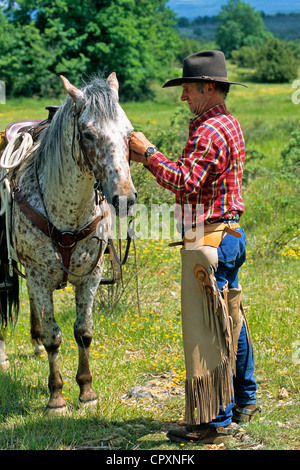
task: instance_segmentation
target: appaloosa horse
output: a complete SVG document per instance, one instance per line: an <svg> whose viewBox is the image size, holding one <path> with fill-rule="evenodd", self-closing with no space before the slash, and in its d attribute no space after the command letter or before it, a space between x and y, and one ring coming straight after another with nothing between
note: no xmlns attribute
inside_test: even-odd
<svg viewBox="0 0 300 470"><path fill-rule="evenodd" d="M112 208L118 209L120 200L127 202L127 208L135 203L137 195L131 179L128 161L129 148L128 141L133 128L118 101L118 80L113 72L106 81L98 77L80 91L65 78L60 77L69 96L57 111L50 125L43 130L38 140L15 173L11 182L13 199L11 231L11 245L17 259L25 271L30 302L31 322L31 336L37 341L41 340L47 352L50 372L48 382L50 397L47 407L51 410L65 410L66 403L62 395L63 384L58 363L62 334L54 316L53 291L66 283L66 279L75 286L76 314L74 333L80 355L76 379L80 389L79 399L82 404L95 401L97 397L91 386L92 378L89 366L89 349L93 334L92 308L95 294L101 279L103 264L103 254L109 235ZM95 181L98 188L95 192Z"/></svg>

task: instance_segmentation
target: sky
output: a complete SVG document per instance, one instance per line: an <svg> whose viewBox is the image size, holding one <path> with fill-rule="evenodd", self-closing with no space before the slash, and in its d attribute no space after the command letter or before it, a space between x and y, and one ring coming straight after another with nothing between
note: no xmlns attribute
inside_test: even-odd
<svg viewBox="0 0 300 470"><path fill-rule="evenodd" d="M178 16L183 16L188 18L192 18L198 16L213 16L219 13L221 6L228 0L169 0L168 6L173 9ZM284 13L288 13L295 12L300 13L300 0L243 0L244 2L250 4L255 11L262 11L267 14Z"/></svg>

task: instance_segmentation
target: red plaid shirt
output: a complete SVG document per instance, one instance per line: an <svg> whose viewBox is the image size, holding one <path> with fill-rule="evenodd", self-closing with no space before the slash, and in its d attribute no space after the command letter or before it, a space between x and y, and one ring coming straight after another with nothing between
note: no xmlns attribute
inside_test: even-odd
<svg viewBox="0 0 300 470"><path fill-rule="evenodd" d="M244 212L244 206L241 194L242 175L245 158L245 145L243 132L238 121L227 110L225 104L220 104L210 109L206 112L190 120L188 141L178 161L174 162L168 159L159 151L152 156L149 164L149 168L156 178L159 184L175 193L177 205L181 208L192 207L192 226L203 222L209 224L225 218L225 219ZM181 214L177 212L176 218L180 219ZM196 209L202 206L202 213Z"/></svg>

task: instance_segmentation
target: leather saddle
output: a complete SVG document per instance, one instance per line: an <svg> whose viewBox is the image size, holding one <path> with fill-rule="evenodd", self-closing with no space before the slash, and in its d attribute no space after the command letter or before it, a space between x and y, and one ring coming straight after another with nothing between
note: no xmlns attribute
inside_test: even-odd
<svg viewBox="0 0 300 470"><path fill-rule="evenodd" d="M40 133L43 129L49 125L52 119L59 107L60 106L48 106L45 108L48 112L48 118L45 120L30 120L16 121L11 123L6 127L5 132L5 139L7 144L18 134L24 132L28 132L32 134L33 140L37 140Z"/></svg>

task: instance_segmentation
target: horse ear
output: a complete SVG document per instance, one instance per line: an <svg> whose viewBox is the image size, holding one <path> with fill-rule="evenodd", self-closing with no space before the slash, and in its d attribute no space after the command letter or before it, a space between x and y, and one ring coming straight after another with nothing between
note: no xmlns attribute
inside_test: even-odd
<svg viewBox="0 0 300 470"><path fill-rule="evenodd" d="M60 78L62 79L64 87L67 92L70 96L74 102L75 104L80 105L82 104L83 98L83 92L70 83L68 79L61 75Z"/></svg>
<svg viewBox="0 0 300 470"><path fill-rule="evenodd" d="M117 97L119 97L119 83L115 72L113 72L108 76L107 80L106 80L111 89L116 93Z"/></svg>

